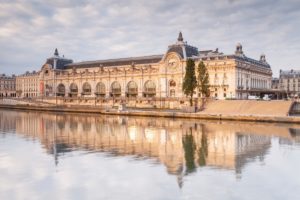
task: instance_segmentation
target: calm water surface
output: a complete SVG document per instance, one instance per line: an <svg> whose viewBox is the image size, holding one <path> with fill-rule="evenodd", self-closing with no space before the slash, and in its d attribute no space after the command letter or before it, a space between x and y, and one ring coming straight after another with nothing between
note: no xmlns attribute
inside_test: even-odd
<svg viewBox="0 0 300 200"><path fill-rule="evenodd" d="M55 114L32 112L21 112L0 110L0 199L223 199L300 199L300 125L228 122L170 119L68 114Z"/></svg>

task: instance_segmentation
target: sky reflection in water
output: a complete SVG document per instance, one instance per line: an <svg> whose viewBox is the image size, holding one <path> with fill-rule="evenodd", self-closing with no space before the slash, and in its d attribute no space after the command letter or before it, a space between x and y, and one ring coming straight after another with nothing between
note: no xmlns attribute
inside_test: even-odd
<svg viewBox="0 0 300 200"><path fill-rule="evenodd" d="M150 118L121 117L115 116L77 115L6 111L0 110L0 199L200 199L299 199L300 177L299 173L300 161L300 125L227 122Z"/></svg>

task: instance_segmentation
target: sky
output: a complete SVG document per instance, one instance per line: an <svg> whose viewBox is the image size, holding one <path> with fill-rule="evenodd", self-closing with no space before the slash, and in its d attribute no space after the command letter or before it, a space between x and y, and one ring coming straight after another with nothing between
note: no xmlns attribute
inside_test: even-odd
<svg viewBox="0 0 300 200"><path fill-rule="evenodd" d="M273 71L273 76L278 76L280 69L287 70L293 69L300 70L300 66L297 59L300 54L300 0L183 0L109 0L17 0L0 0L0 73L13 74L21 74L27 71L39 70L45 62L47 58L53 55L56 47L60 54L77 62L82 61L159 54L165 54L168 45L175 43L179 32L182 31L184 39L189 44L195 46L200 50L217 49L226 54L233 54L237 43L242 43L245 56L258 59L263 52Z"/></svg>

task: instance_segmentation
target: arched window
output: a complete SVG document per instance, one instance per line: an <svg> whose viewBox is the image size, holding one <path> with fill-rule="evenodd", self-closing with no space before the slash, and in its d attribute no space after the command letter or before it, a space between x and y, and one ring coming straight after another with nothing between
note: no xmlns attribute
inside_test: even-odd
<svg viewBox="0 0 300 200"><path fill-rule="evenodd" d="M78 88L76 84L74 83L73 82L70 86L70 94L69 92L70 96L71 97L77 96L78 92Z"/></svg>
<svg viewBox="0 0 300 200"><path fill-rule="evenodd" d="M171 89L170 92L170 97L175 97L175 89Z"/></svg>
<svg viewBox="0 0 300 200"><path fill-rule="evenodd" d="M45 86L45 94L46 96L50 96L52 93L53 95L52 90L52 86L47 84ZM31 91L31 88L28 90Z"/></svg>
<svg viewBox="0 0 300 200"><path fill-rule="evenodd" d="M100 82L98 84L97 82L95 94L96 96L100 96L104 97L105 95L106 90L105 87L104 83Z"/></svg>
<svg viewBox="0 0 300 200"><path fill-rule="evenodd" d="M156 86L154 82L150 80L148 80L144 85L144 97L152 97L156 95Z"/></svg>
<svg viewBox="0 0 300 200"><path fill-rule="evenodd" d="M65 96L65 88L64 84L60 83L57 87L57 96Z"/></svg>
<svg viewBox="0 0 300 200"><path fill-rule="evenodd" d="M116 96L120 96L121 94L121 85L119 84L120 83L116 81L112 83L111 88L111 96L115 96L114 97Z"/></svg>
<svg viewBox="0 0 300 200"><path fill-rule="evenodd" d="M219 80L218 75L219 74L215 73L214 81L214 85L219 85Z"/></svg>
<svg viewBox="0 0 300 200"><path fill-rule="evenodd" d="M82 87L82 95L91 95L91 85L87 82L85 82Z"/></svg>
<svg viewBox="0 0 300 200"><path fill-rule="evenodd" d="M130 97L136 97L138 93L138 87L136 83L137 82L131 81L127 84L127 96Z"/></svg>
<svg viewBox="0 0 300 200"><path fill-rule="evenodd" d="M175 92L176 82L174 80L170 80L169 83L169 96L171 97L175 97Z"/></svg>
<svg viewBox="0 0 300 200"><path fill-rule="evenodd" d="M175 87L176 86L176 82L173 80L172 79L169 83L170 88L171 87Z"/></svg>

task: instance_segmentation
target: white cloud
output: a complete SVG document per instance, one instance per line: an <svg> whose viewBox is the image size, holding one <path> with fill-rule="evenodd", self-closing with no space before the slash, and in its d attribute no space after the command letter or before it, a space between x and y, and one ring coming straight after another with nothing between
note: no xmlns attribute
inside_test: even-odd
<svg viewBox="0 0 300 200"><path fill-rule="evenodd" d="M233 53L237 42L242 42L246 55L257 59L261 53L265 53L268 61L272 67L274 74L278 74L279 69L287 67L296 69L300 67L297 63L297 56L300 52L300 24L299 1L291 0L286 1L232 0L197 1L193 0L181 1L177 0L169 1L135 1L131 0L123 1L77 1L73 0L61 1L56 0L41 2L36 0L28 1L17 0L15 1L1 1L0 6L0 44L2 49L0 53L0 71L6 73L22 73L27 70L38 70L44 62L47 57L52 55L53 51L57 46L61 53L77 61L164 53L168 45L174 42L179 31L183 31L185 40L201 49L211 49L218 48L225 53Z"/></svg>

